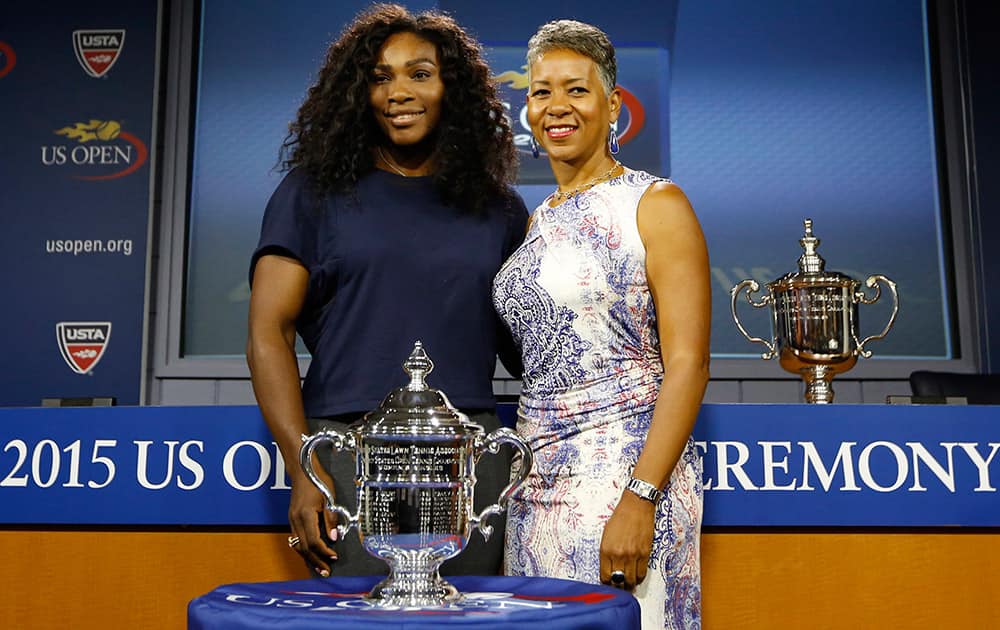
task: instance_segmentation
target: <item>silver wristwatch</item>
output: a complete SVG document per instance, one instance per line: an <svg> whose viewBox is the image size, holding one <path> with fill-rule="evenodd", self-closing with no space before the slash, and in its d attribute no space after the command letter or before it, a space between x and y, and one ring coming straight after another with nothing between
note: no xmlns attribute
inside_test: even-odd
<svg viewBox="0 0 1000 630"><path fill-rule="evenodd" d="M662 496L662 491L654 485L640 479L631 476L625 488L640 498L657 504Z"/></svg>

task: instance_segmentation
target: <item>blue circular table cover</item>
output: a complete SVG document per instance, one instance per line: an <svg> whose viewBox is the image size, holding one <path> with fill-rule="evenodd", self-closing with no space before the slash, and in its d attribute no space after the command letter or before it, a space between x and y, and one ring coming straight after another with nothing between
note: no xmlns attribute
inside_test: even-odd
<svg viewBox="0 0 1000 630"><path fill-rule="evenodd" d="M435 626L562 630L603 629L627 630L640 628L640 609L637 601L630 593L609 587L559 579L497 576L450 576L446 578L465 596L461 602L451 607L413 610L387 610L374 607L363 597L383 576L365 576L273 582L227 584L192 600L188 607L188 630L226 629L241 630L265 629L304 630L337 628L422 629Z"/></svg>

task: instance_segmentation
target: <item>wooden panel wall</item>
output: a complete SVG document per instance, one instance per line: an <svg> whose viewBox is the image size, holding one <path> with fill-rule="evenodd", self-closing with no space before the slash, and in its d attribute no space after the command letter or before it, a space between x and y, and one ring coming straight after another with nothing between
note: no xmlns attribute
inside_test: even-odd
<svg viewBox="0 0 1000 630"><path fill-rule="evenodd" d="M1000 603L1000 532L962 532L783 532L707 533L703 535L703 609L705 630L809 628L813 629L916 628L978 629L998 626ZM224 583L305 578L308 573L285 544L285 535L276 533L179 531L157 532L0 530L0 606L3 628L33 629L185 628L187 601Z"/></svg>

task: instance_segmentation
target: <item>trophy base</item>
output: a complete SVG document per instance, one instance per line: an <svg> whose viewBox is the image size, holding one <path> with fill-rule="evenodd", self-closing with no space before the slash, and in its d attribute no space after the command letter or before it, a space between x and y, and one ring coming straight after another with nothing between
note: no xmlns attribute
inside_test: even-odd
<svg viewBox="0 0 1000 630"><path fill-rule="evenodd" d="M391 573L374 587L365 598L375 607L398 609L433 608L447 607L462 600L462 594L452 585L440 576L439 569L442 560L432 561L428 567L426 555L414 554L415 558L407 558L405 553L401 563L399 557L389 562ZM418 558L423 561L412 562Z"/></svg>
<svg viewBox="0 0 1000 630"><path fill-rule="evenodd" d="M411 576L390 575L388 578L378 583L365 598L376 608L406 609L427 608L440 608L447 607L461 601L463 597L455 587L439 576L434 579L422 579L414 581Z"/></svg>

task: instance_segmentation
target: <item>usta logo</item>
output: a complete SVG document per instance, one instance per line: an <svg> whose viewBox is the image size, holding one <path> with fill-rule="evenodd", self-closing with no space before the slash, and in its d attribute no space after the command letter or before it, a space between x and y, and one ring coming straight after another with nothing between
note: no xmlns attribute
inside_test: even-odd
<svg viewBox="0 0 1000 630"><path fill-rule="evenodd" d="M125 35L125 29L105 29L103 30L78 30L73 32L73 46L76 57L81 66L88 75L93 78L103 78L119 58L124 43Z"/></svg>
<svg viewBox="0 0 1000 630"><path fill-rule="evenodd" d="M64 360L71 369L78 374L89 374L104 355L110 338L111 328L111 322L60 322L56 324L57 341L60 352Z"/></svg>

